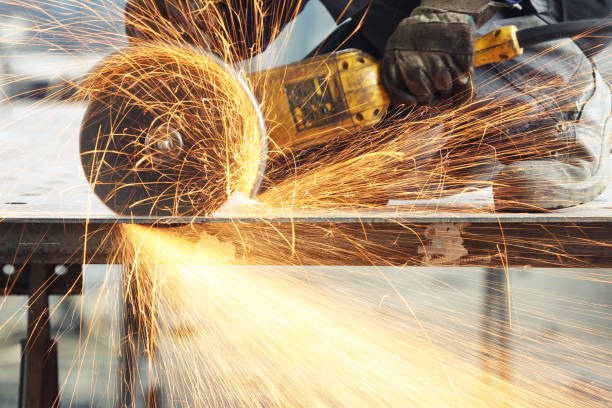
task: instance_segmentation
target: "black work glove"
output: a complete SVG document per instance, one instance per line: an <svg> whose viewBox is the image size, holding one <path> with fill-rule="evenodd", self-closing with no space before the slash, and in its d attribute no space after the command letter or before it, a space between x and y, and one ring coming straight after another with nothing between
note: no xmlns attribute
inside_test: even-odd
<svg viewBox="0 0 612 408"><path fill-rule="evenodd" d="M382 63L382 80L393 102L399 105L437 105L449 102L449 97L457 104L471 99L472 88L470 75L473 71L474 52L473 39L475 28L471 15L424 7L417 7L408 18L402 20L388 41Z"/></svg>

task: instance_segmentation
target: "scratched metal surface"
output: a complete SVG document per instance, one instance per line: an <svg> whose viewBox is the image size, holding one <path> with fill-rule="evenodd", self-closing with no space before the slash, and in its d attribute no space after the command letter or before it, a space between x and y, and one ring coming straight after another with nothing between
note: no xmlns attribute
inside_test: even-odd
<svg viewBox="0 0 612 408"><path fill-rule="evenodd" d="M36 105L19 102L0 107L0 116L4 119L0 129L0 216L4 222L17 223L82 223L87 220L97 223L137 222L145 224L159 222L174 224L198 222L267 222L271 220L281 222L332 222L343 223L361 221L376 223L401 222L461 222L480 223L503 222L548 223L575 223L612 222L612 188L608 188L606 192L593 202L580 206L544 214L496 213L491 212L491 190L485 190L435 201L402 202L392 200L391 205L377 209L359 210L340 209L333 211L304 210L283 214L264 209L249 212L221 211L213 218L178 218L162 220L144 217L136 219L116 216L90 191L80 166L78 147L79 124L84 110L82 105L61 103L48 103Z"/></svg>
<svg viewBox="0 0 612 408"><path fill-rule="evenodd" d="M19 102L0 107L0 116L3 120L0 126L0 216L5 217L24 216L32 220L39 218L81 219L88 216L101 217L112 217L113 213L109 210L91 193L80 165L78 146L79 125L85 108L78 104L58 103L50 103L38 105L31 105L26 102Z"/></svg>

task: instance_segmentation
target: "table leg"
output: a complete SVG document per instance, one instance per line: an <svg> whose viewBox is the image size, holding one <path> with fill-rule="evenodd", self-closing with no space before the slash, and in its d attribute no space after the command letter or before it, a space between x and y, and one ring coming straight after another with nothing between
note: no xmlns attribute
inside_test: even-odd
<svg viewBox="0 0 612 408"><path fill-rule="evenodd" d="M53 272L55 265L37 264L32 264L27 266L29 274L29 287L27 337L25 341L22 359L23 370L22 374L23 384L21 388L23 393L19 398L24 408L50 408L59 406L58 364L57 357L57 350L55 342L51 341L48 296L49 278Z"/></svg>
<svg viewBox="0 0 612 408"><path fill-rule="evenodd" d="M481 329L482 343L482 358L484 371L495 375L502 379L509 380L510 376L509 360L510 356L510 341L511 331L510 326L508 292L506 274L506 270L502 268L485 268L483 309Z"/></svg>
<svg viewBox="0 0 612 408"><path fill-rule="evenodd" d="M120 401L121 407L135 408L139 398L144 398L144 404L146 408L161 408L160 400L161 390L151 370L153 362L147 361L148 370L146 375L147 387L139 392L136 388L138 383L143 383L140 370L140 365L143 354L150 360L155 357L155 341L151 338L155 335L148 326L147 317L152 311L146 305L139 302L139 293L135 281L130 284L124 283L123 291L121 350ZM144 354L141 348L146 342L150 343L147 347L148 352ZM125 292L129 288L130 293Z"/></svg>

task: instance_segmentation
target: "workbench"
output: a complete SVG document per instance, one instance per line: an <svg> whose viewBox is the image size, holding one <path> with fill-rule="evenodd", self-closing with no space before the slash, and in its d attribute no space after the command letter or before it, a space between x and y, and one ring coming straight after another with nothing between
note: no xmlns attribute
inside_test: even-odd
<svg viewBox="0 0 612 408"><path fill-rule="evenodd" d="M403 202L375 209L326 211L320 210L300 210L290 214L272 215L264 211L243 217L229 213L207 218L164 219L119 217L112 213L90 191L78 161L78 127L84 109L81 105L49 104L35 108L25 105L4 106L2 114L10 118L0 132L0 264L12 266L21 273L0 274L0 286L5 294L28 294L30 298L28 339L35 339L28 347L24 364L26 407L42 407L57 396L57 388L45 391L50 381L42 381L43 375L57 364L45 357L52 343L48 334L47 294L79 294L82 264L111 263L115 248L113 236L118 225L129 223L164 226L197 225L215 234L229 224L246 229L256 223L262 237L280 235L291 236L295 245L278 249L286 252L286 262L305 265L391 265L509 267L565 267L612 268L612 187L593 202L577 207L545 213L495 213L491 211L490 191L474 192L436 202ZM242 253L244 263L263 263L256 244L251 252ZM55 274L57 265L63 265L62 275ZM309 248L302 248L300 242L310 242Z"/></svg>

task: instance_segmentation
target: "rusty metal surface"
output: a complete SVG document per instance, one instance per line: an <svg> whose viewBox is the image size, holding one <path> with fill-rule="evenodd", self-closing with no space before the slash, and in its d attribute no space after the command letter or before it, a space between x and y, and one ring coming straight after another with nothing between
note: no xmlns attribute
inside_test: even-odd
<svg viewBox="0 0 612 408"><path fill-rule="evenodd" d="M612 267L612 237L610 223L507 223L502 226L497 223L399 223L395 221L383 223L362 222L299 222L245 223L241 225L240 234L231 224L213 223L196 226L181 226L176 228L199 228L197 232L213 235L224 241L234 244L238 256L247 264L277 264L279 259L284 259L287 264L316 265L450 265L475 266ZM117 263L115 225L104 223L81 224L77 223L18 224L0 223L0 263ZM275 248L274 258L269 257L270 244ZM248 246L241 245L246 241Z"/></svg>

